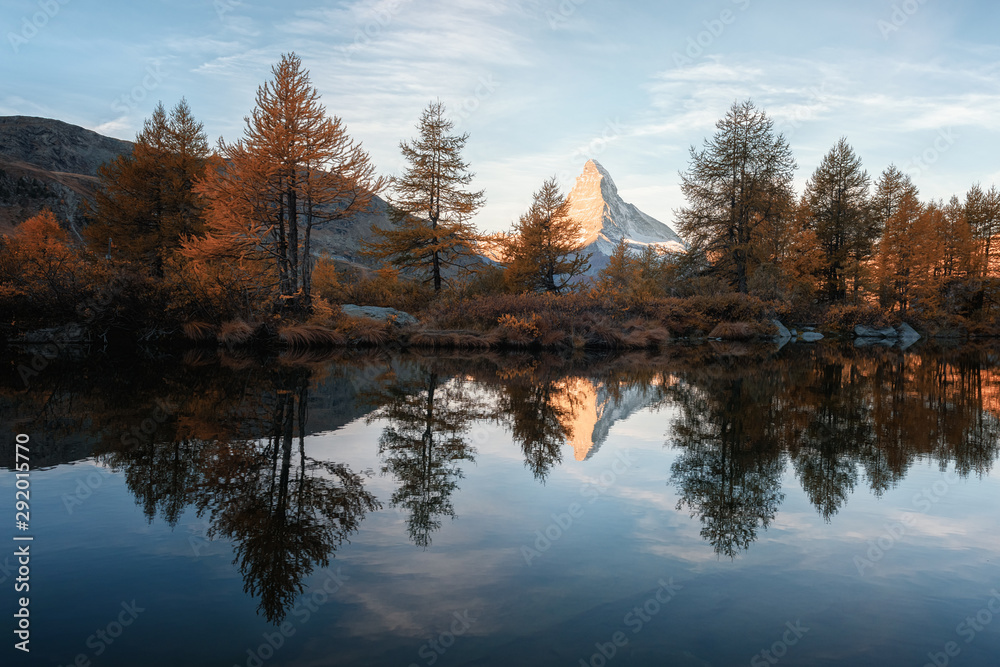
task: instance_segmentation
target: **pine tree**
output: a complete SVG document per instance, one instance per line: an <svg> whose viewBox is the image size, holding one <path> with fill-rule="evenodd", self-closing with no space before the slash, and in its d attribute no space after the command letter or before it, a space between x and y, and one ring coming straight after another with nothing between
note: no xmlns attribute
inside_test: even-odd
<svg viewBox="0 0 1000 667"><path fill-rule="evenodd" d="M518 289L560 292L569 287L573 279L589 270L590 253L584 254L581 240L583 232L579 222L568 216L565 198L559 190L554 176L544 182L540 190L534 192L532 205L516 224L505 249L505 282Z"/></svg>
<svg viewBox="0 0 1000 667"><path fill-rule="evenodd" d="M137 136L132 153L120 156L99 169L100 188L95 196L94 207L86 213L89 224L84 230L84 236L92 248L100 252L109 250L112 254L145 266L155 275L163 275L163 261L185 236L201 233L203 229L202 204L193 187L195 181L203 175L209 152L203 125L195 120L186 101L182 99L168 115L162 104L158 105Z"/></svg>
<svg viewBox="0 0 1000 667"><path fill-rule="evenodd" d="M841 138L825 157L806 186L805 199L810 212L806 222L815 233L822 250L823 295L828 302L842 301L846 298L848 278L852 279L855 296L859 289L859 271L862 264L871 255L878 230L873 223L868 202L869 176L861 167L861 162L845 139Z"/></svg>
<svg viewBox="0 0 1000 667"><path fill-rule="evenodd" d="M220 159L197 186L207 199L206 221L209 232L203 239L193 240L184 247L186 256L204 261L221 260L236 262L266 259L272 263L281 307L306 311L311 305L312 231L323 224L369 210L373 198L386 182L376 175L367 153L348 135L340 117L329 118L298 55L286 54L272 69L273 78L258 88L255 107L246 121L243 138L231 144L219 140L218 152Z"/></svg>
<svg viewBox="0 0 1000 667"><path fill-rule="evenodd" d="M402 176L393 180L393 193L390 199L393 228L384 230L373 226L373 233L383 240L366 246L366 255L388 261L400 268L424 272L436 291L440 291L444 282L444 271L449 268L462 268L461 258L473 256L477 233L468 220L485 204L484 191L469 191L465 189L475 178L460 155L468 139L468 134L450 135L454 123L445 117L445 106L438 100L429 104L422 114L418 127L419 137L411 142L401 142L400 147L403 156L409 164Z"/></svg>
<svg viewBox="0 0 1000 667"><path fill-rule="evenodd" d="M789 145L783 136L774 132L773 122L750 101L735 104L717 124L718 131L711 140L706 140L704 149L699 151L692 147L690 151L691 163L689 170L681 173L683 191L689 206L680 210L678 216L679 231L691 244L695 252L704 253L714 261L715 269L727 277L732 287L742 293L748 292L748 279L756 253L754 245L756 229L763 223L787 212L795 164Z"/></svg>

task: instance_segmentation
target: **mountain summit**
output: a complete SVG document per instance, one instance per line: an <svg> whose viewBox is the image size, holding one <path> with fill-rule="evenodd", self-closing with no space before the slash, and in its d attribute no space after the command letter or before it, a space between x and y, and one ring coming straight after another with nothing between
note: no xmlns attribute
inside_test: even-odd
<svg viewBox="0 0 1000 667"><path fill-rule="evenodd" d="M567 198L570 216L580 222L584 231L583 241L589 251L595 252L595 260L598 254L609 257L621 239L625 239L633 253L639 253L647 246L653 246L660 250L677 252L685 249L683 241L670 227L646 214L621 198L617 188L608 171L595 160L589 160ZM597 269L606 262L591 262Z"/></svg>

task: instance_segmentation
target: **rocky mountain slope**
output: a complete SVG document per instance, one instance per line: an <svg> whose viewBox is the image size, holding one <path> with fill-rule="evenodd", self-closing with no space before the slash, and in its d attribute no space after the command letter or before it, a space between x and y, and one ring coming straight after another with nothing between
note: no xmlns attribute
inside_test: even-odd
<svg viewBox="0 0 1000 667"><path fill-rule="evenodd" d="M633 253L638 254L648 245L665 252L679 252L685 250L685 244L672 228L645 213L622 199L615 184L607 170L595 160L589 160L567 197L569 215L579 221L584 229L583 241L587 251L594 253L591 263L593 273L602 268L620 240L625 239Z"/></svg>
<svg viewBox="0 0 1000 667"><path fill-rule="evenodd" d="M98 182L97 177L98 166L132 150L132 143L100 135L95 132L57 120L23 116L0 117L0 231L6 231L44 208L49 208L72 229L77 229L80 222L78 208L83 200L92 196Z"/></svg>
<svg viewBox="0 0 1000 667"><path fill-rule="evenodd" d="M132 150L133 143L116 139L57 120L23 116L0 117L0 233L9 233L16 225L45 208L51 209L71 230L78 232L81 223L79 207L83 200L91 198L98 185L97 173L100 166ZM385 228L389 224L386 201L377 197L371 211L348 219L335 221L315 230L313 240L315 250L352 263L363 261L360 255L362 241L370 237L372 224Z"/></svg>

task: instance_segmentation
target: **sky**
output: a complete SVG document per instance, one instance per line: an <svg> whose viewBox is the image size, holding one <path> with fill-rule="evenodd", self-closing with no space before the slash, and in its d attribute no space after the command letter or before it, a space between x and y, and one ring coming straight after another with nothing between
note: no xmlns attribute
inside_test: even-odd
<svg viewBox="0 0 1000 667"><path fill-rule="evenodd" d="M790 143L798 163L798 191L840 136L846 136L874 180L891 163L910 174L925 199L963 195L973 183L1000 183L1000 3L968 0L712 0L705 2L582 0L361 0L356 2L221 0L0 0L0 114L55 118L122 139L132 139L160 100L169 108L184 96L212 141L239 139L256 92L284 52L300 55L330 115L341 117L352 137L361 141L381 174L400 174L404 166L398 142L414 138L419 114L431 100L441 99L460 132L468 132L465 156L488 203L474 220L483 231L505 230L529 205L532 193L553 174L567 193L588 159L597 159L612 175L623 198L659 220L673 225L676 210L685 205L678 174L690 165L690 147L703 144L732 103L749 98L764 109Z"/></svg>

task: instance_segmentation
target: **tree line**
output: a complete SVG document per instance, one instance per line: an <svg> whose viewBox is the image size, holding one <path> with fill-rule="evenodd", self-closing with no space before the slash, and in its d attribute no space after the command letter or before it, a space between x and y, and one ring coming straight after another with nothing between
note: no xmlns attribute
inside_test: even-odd
<svg viewBox="0 0 1000 667"><path fill-rule="evenodd" d="M48 211L32 218L0 241L0 297L17 330L80 316L81 304L112 293L115 306L90 316L154 336L163 329L194 322L330 321L337 302L366 300L417 309L439 299L494 294L583 292L623 307L637 301L734 293L753 296L805 317L818 308L860 308L922 318L955 316L981 320L991 318L1000 288L994 239L1000 231L1000 191L976 184L960 199L923 201L910 177L891 165L873 180L845 137L836 142L798 196L792 185L797 165L789 145L768 116L751 101L734 103L701 148L691 147L688 168L679 174L686 204L676 212L676 225L690 247L684 253L664 253L651 248L636 256L622 242L596 277L586 278L594 258L582 248L580 223L569 216L566 199L554 177L544 181L526 212L503 234L481 234L471 220L487 201L463 155L468 134L456 134L442 102L430 102L419 119L416 138L399 143L406 167L398 177L380 177L361 143L350 136L341 118L329 115L298 55L284 54L258 92L240 139L210 147L204 129L183 99L169 113L160 103L137 136L133 151L101 167L97 196L85 209L84 247L77 245ZM363 250L370 264L383 267L378 274L345 268L315 252L316 231L371 210L378 194L386 194L391 225L373 227Z"/></svg>

